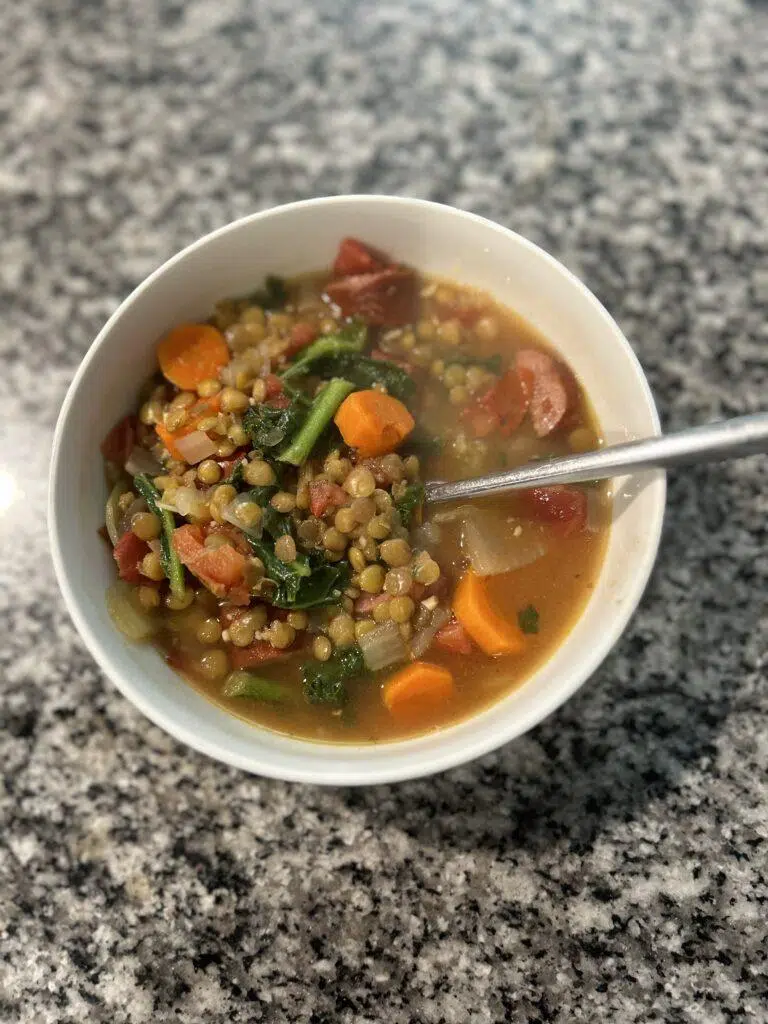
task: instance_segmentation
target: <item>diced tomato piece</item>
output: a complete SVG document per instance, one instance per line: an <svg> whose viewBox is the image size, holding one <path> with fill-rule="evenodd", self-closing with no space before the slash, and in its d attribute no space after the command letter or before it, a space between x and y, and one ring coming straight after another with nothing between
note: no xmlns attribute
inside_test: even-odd
<svg viewBox="0 0 768 1024"><path fill-rule="evenodd" d="M266 404L273 408L280 409L287 408L291 403L291 401L287 394L281 393L272 398L267 400L265 404Z"/></svg>
<svg viewBox="0 0 768 1024"><path fill-rule="evenodd" d="M113 550L113 556L117 564L119 577L124 580L131 583L141 583L145 578L140 572L138 566L142 559L150 550L149 545L129 530L119 539Z"/></svg>
<svg viewBox="0 0 768 1024"><path fill-rule="evenodd" d="M525 512L533 518L558 527L564 536L583 530L586 524L588 504L586 494L582 491L559 485L539 487L523 492L521 496Z"/></svg>
<svg viewBox="0 0 768 1024"><path fill-rule="evenodd" d="M266 386L266 399L272 399L283 392L283 385L281 379L276 375L272 373L269 373L263 378Z"/></svg>
<svg viewBox="0 0 768 1024"><path fill-rule="evenodd" d="M176 529L173 534L173 545L182 563L213 593L219 597L229 596L228 592L233 588L243 588L246 557L229 544L216 548L206 548L204 544L204 535L201 526L188 524ZM242 593L237 593L238 600L232 603L241 603Z"/></svg>
<svg viewBox="0 0 768 1024"><path fill-rule="evenodd" d="M354 609L356 614L370 614L376 606L391 599L389 594L384 593L376 595L370 594L363 594L356 600Z"/></svg>
<svg viewBox="0 0 768 1024"><path fill-rule="evenodd" d="M436 633L434 640L435 644L442 649L455 654L467 655L473 652L474 646L469 636L462 625L453 617L449 622Z"/></svg>
<svg viewBox="0 0 768 1024"><path fill-rule="evenodd" d="M414 273L406 268L390 267L377 272L358 274L331 282L326 289L327 296L340 308L344 316L358 316L369 324L392 327L399 326L414 321L417 310L417 282Z"/></svg>
<svg viewBox="0 0 768 1024"><path fill-rule="evenodd" d="M498 429L507 436L516 430L522 422L528 407L527 394L517 370L508 370L499 380L465 409L463 417L477 437L484 437Z"/></svg>
<svg viewBox="0 0 768 1024"><path fill-rule="evenodd" d="M313 516L321 517L332 507L339 507L349 502L349 496L339 485L326 480L314 480L309 484L310 510Z"/></svg>
<svg viewBox="0 0 768 1024"><path fill-rule="evenodd" d="M285 649L276 649L267 641L258 640L243 648L232 647L230 651L230 660L234 669L248 669L285 656L287 652Z"/></svg>
<svg viewBox="0 0 768 1024"><path fill-rule="evenodd" d="M299 322L292 326L289 344L284 354L287 357L291 357L310 344L317 338L319 331L317 327L307 322Z"/></svg>
<svg viewBox="0 0 768 1024"><path fill-rule="evenodd" d="M548 354L535 349L524 349L517 353L516 365L519 372L524 370L533 375L533 386L530 398L530 412L532 424L536 435L540 437L548 435L561 423L569 406L569 395L565 384L566 368L561 366ZM574 386L576 382L571 379Z"/></svg>
<svg viewBox="0 0 768 1024"><path fill-rule="evenodd" d="M338 277L370 273L377 271L386 266L388 261L362 242L352 237L346 237L341 241L333 267L333 274Z"/></svg>
<svg viewBox="0 0 768 1024"><path fill-rule="evenodd" d="M136 441L138 421L134 415L127 415L112 428L104 439L101 445L101 453L106 460L117 463L124 466L133 448Z"/></svg>

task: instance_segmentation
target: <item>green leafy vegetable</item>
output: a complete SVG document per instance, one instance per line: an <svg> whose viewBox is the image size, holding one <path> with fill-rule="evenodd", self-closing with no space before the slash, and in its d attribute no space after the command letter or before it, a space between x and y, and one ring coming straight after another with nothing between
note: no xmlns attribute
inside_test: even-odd
<svg viewBox="0 0 768 1024"><path fill-rule="evenodd" d="M249 296L249 301L269 310L278 309L282 308L285 304L288 296L284 280L274 275L267 275L264 286Z"/></svg>
<svg viewBox="0 0 768 1024"><path fill-rule="evenodd" d="M282 409L263 403L250 407L243 416L242 424L252 442L254 447L264 452L280 447L293 435L303 421L305 413L303 403L297 398L292 398L290 405Z"/></svg>
<svg viewBox="0 0 768 1024"><path fill-rule="evenodd" d="M389 394L404 402L409 401L415 393L416 385L410 375L399 366L384 360L375 360L355 352L341 352L336 355L318 360L312 368L312 373L321 376L336 375L350 381L361 389L369 389L375 384L380 384L385 386Z"/></svg>
<svg viewBox="0 0 768 1024"><path fill-rule="evenodd" d="M349 680L366 674L366 668L361 649L356 644L337 650L327 662L321 662L314 660L303 665L301 671L305 695L310 703L323 703L335 706L341 706L349 699L345 683Z"/></svg>
<svg viewBox="0 0 768 1024"><path fill-rule="evenodd" d="M298 467L303 464L310 455L315 445L345 398L354 390L354 385L346 380L333 378L316 396L306 418L288 447L277 456L279 460Z"/></svg>
<svg viewBox="0 0 768 1024"><path fill-rule="evenodd" d="M258 676L253 673L243 670L236 670L229 675L222 690L222 695L231 698L248 698L270 703L283 703L287 701L290 695L288 689L277 682Z"/></svg>
<svg viewBox="0 0 768 1024"><path fill-rule="evenodd" d="M243 474L246 461L244 458L235 463L228 477L222 483L233 486L238 491L243 484L244 480Z"/></svg>
<svg viewBox="0 0 768 1024"><path fill-rule="evenodd" d="M282 373L281 377L283 381L310 373L315 373L315 366L319 361L334 358L344 353L349 354L362 352L367 339L367 326L359 322L354 322L338 331L320 338L301 351L301 357L297 360Z"/></svg>
<svg viewBox="0 0 768 1024"><path fill-rule="evenodd" d="M175 529L175 520L173 514L168 510L159 508L158 503L161 495L149 478L143 474L137 474L134 478L134 485L145 500L150 511L157 515L161 522L160 545L161 549L160 553L161 563L166 576L170 582L170 588L173 595L180 598L184 597L185 589L184 569L172 543L172 536Z"/></svg>
<svg viewBox="0 0 768 1024"><path fill-rule="evenodd" d="M248 536L247 540L253 551L263 562L266 576L276 584L275 592L269 599L273 605L280 608L300 610L337 603L341 599L344 589L349 585L350 571L347 563L328 564L319 553L310 555L299 554L293 562L285 563L274 554L274 542L264 537L258 539ZM265 523L265 531L273 528L277 531L283 524L278 522Z"/></svg>
<svg viewBox="0 0 768 1024"><path fill-rule="evenodd" d="M421 425L417 424L415 428L403 443L399 450L401 454L414 454L421 458L425 459L438 454L443 446L443 441L439 438L426 432Z"/></svg>
<svg viewBox="0 0 768 1024"><path fill-rule="evenodd" d="M528 634L537 634L539 631L539 612L533 605L529 605L518 612L518 623L523 633Z"/></svg>
<svg viewBox="0 0 768 1024"><path fill-rule="evenodd" d="M400 517L402 524L405 528L410 528L413 522L415 516L423 504L425 495L425 489L423 483L414 483L408 485L402 496L396 503L396 509Z"/></svg>

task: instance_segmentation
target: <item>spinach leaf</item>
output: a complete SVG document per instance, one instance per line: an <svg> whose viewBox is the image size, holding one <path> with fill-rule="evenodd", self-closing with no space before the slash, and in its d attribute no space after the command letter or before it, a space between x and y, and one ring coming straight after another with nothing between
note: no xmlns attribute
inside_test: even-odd
<svg viewBox="0 0 768 1024"><path fill-rule="evenodd" d="M244 482L243 472L246 463L246 459L240 459L233 467L229 476L222 482L232 486L238 491Z"/></svg>
<svg viewBox="0 0 768 1024"><path fill-rule="evenodd" d="M360 353L365 345L367 337L367 326L360 322L354 322L336 332L321 337L301 351L300 357L282 373L281 377L283 381L315 371L314 366L320 360L333 358L343 353Z"/></svg>
<svg viewBox="0 0 768 1024"><path fill-rule="evenodd" d="M137 474L134 478L134 485L147 503L149 510L159 518L161 523L160 546L160 556L162 567L170 583L171 592L177 597L183 597L185 592L185 580L184 569L173 545L173 534L176 527L174 515L169 511L158 507L160 494L152 481L144 474Z"/></svg>
<svg viewBox="0 0 768 1024"><path fill-rule="evenodd" d="M340 707L347 701L348 695L345 682L365 674L366 668L361 649L356 644L337 650L327 662L312 661L304 664L301 671L305 695L310 703L324 703Z"/></svg>
<svg viewBox="0 0 768 1024"><path fill-rule="evenodd" d="M414 483L408 485L401 498L397 501L395 506L401 520L402 524L405 528L410 528L424 501L425 493L425 489L423 483Z"/></svg>
<svg viewBox="0 0 768 1024"><path fill-rule="evenodd" d="M278 309L282 308L285 304L288 296L284 280L274 275L267 275L265 279L264 286L260 289L252 293L249 297L249 301L262 307L269 310Z"/></svg>
<svg viewBox="0 0 768 1024"><path fill-rule="evenodd" d="M349 585L350 571L348 564L344 562L333 564L326 563L322 555L313 553L310 557L300 552L292 563L284 563L274 554L274 542L263 537L258 539L247 537L253 551L264 563L265 575L276 584L276 590L270 600L275 607L302 610L336 603L341 599L344 589ZM275 540L283 533L290 532L290 520L275 513L278 519L265 521L265 530L270 533L273 528Z"/></svg>
<svg viewBox="0 0 768 1024"><path fill-rule="evenodd" d="M262 451L267 451L281 446L298 429L304 418L303 403L294 398L286 408L277 408L264 403L250 407L243 416L242 424L254 447Z"/></svg>
<svg viewBox="0 0 768 1024"><path fill-rule="evenodd" d="M537 634L539 631L539 612L533 605L529 605L518 612L518 623L523 633L528 634Z"/></svg>
<svg viewBox="0 0 768 1024"><path fill-rule="evenodd" d="M384 360L375 360L355 352L348 351L317 359L311 369L312 373L322 377L336 376L348 380L361 389L369 389L375 384L383 384L387 389L388 393L404 402L411 399L416 389L415 383L409 374L399 366Z"/></svg>

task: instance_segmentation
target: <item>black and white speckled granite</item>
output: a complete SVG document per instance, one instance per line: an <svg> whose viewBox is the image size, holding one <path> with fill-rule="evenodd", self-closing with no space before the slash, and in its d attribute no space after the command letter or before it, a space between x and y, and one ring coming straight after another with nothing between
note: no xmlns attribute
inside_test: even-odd
<svg viewBox="0 0 768 1024"><path fill-rule="evenodd" d="M101 677L72 628L51 577L44 523L45 472L54 417L79 358L115 304L158 263L206 230L254 209L298 197L345 191L385 191L438 198L492 216L543 244L585 278L637 344L669 427L768 405L768 6L760 0L615 0L609 5L580 0L411 0L407 3L199 0L156 3L0 0L0 395L0 564L3 784L0 841L0 1020L12 1022L393 1022L727 1022L768 1020L768 816L766 464L757 460L687 472L673 479L663 553L645 601L626 636L591 684L542 728L491 757L431 780L364 791L325 791L252 779L180 747L146 721Z"/></svg>

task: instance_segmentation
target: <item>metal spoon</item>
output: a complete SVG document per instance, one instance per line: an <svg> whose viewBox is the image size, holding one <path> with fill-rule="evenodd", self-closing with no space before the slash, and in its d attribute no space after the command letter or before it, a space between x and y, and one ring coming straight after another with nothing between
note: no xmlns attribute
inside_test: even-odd
<svg viewBox="0 0 768 1024"><path fill-rule="evenodd" d="M663 468L680 464L704 462L735 458L768 451L768 413L759 413L692 428L672 434L610 446L599 450L530 463L518 468L471 479L453 482L432 481L426 484L426 502L442 502L490 495L515 489L554 484L574 483L607 478L648 468Z"/></svg>

